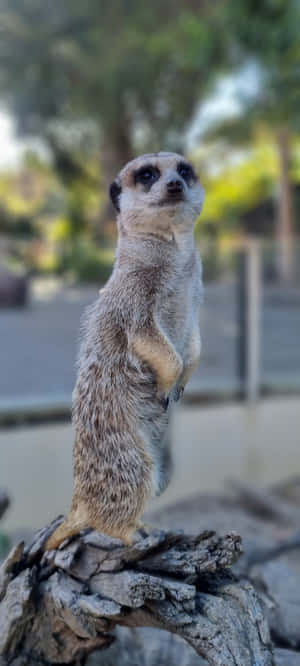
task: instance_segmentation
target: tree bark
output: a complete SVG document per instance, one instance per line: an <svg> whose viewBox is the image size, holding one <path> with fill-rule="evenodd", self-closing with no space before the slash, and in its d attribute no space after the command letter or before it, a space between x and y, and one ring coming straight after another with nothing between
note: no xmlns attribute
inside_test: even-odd
<svg viewBox="0 0 300 666"><path fill-rule="evenodd" d="M280 279L285 282L289 282L293 279L294 273L294 258L293 254L294 226L294 218L292 191L292 186L290 178L291 151L290 146L290 139L288 129L283 127L279 131L277 137L277 144L279 159L280 176L279 177L279 192L276 229L278 252L278 266Z"/></svg>
<svg viewBox="0 0 300 666"><path fill-rule="evenodd" d="M98 532L88 532L65 544L57 551L43 552L44 544L61 519L61 517L37 534L31 546L27 549L21 544L14 548L2 566L0 574L0 665L42 666L53 664L83 664L89 652L109 646L113 639L112 631L116 625L131 627L154 627L167 630L183 638L212 666L269 666L273 663L269 632L260 603L252 585L246 580L237 581L228 569L241 555L241 539L234 533L221 537L207 531L195 537L190 537L178 532L154 531L129 547Z"/></svg>
<svg viewBox="0 0 300 666"><path fill-rule="evenodd" d="M104 132L105 135L102 144L100 157L101 161L102 181L102 188L104 188L107 194L107 202L104 207L99 218L100 231L105 234L110 222L115 216L115 212L108 196L109 188L110 185L116 177L120 170L129 160L133 158L133 149L130 136L130 130L129 125L124 117L123 119L120 114L120 123L114 128Z"/></svg>
<svg viewBox="0 0 300 666"><path fill-rule="evenodd" d="M26 548L21 544L13 549L0 570L0 666L43 666L51 664L64 664L94 666L167 666L171 664L233 666L300 666L300 534L299 530L300 478L293 478L266 489L230 482L231 493L226 495L198 495L153 514L151 519L162 528L140 538L132 547L124 547L122 543L95 532L87 532L53 552L44 554L43 545L61 518L37 534L31 546ZM183 523L188 531L205 530L199 536L187 537L177 530ZM229 531L234 527L243 535L245 553L241 555L241 539ZM216 530L226 530L227 536L219 538L215 532L206 530L210 525ZM269 640L269 631L272 639L273 655ZM173 532L164 531L171 524ZM115 644L107 649L114 637Z"/></svg>

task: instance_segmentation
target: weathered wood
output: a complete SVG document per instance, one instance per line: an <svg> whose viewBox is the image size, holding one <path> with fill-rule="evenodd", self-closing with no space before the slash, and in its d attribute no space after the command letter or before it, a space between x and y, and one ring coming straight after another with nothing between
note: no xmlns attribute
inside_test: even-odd
<svg viewBox="0 0 300 666"><path fill-rule="evenodd" d="M151 627L145 627L129 629L126 627L117 626L115 632L116 640L107 650L90 655L87 661L87 666L182 666L207 666L207 660L203 660L187 642L183 640L175 634L162 630L155 629Z"/></svg>
<svg viewBox="0 0 300 666"><path fill-rule="evenodd" d="M183 638L212 666L271 666L272 660L268 628L258 597L249 581L238 582L227 569L236 562L241 553L241 539L234 533L219 538L214 532L205 532L195 537L190 537L178 532L153 531L150 535L139 539L132 547L126 547L119 541L94 532L83 535L54 552L43 553L43 545L59 519L37 534L31 546L24 551L21 547L10 554L2 568L2 601L0 605L1 647L0 652L4 665L21 659L21 664L76 664L92 651L109 646L113 638L111 633L116 625L131 627L155 627L166 630Z"/></svg>
<svg viewBox="0 0 300 666"><path fill-rule="evenodd" d="M8 584L13 577L13 571L16 566L22 561L24 550L24 543L23 542L12 548L12 549L8 556L4 562L0 567L0 602L6 594Z"/></svg>
<svg viewBox="0 0 300 666"><path fill-rule="evenodd" d="M204 528L208 525L218 530L222 527L227 530L235 528L243 537L244 554L232 568L239 578L246 578L252 582L261 600L269 625L274 646L291 646L286 655L280 651L280 665L289 666L288 657L291 657L291 665L299 663L300 653L300 538L299 526L300 506L300 481L298 477L284 481L270 488L261 489L236 483L230 485L235 491L228 496L199 495L167 508L155 514L154 521L162 526L170 525L175 529L183 523L188 530L193 530L194 525Z"/></svg>
<svg viewBox="0 0 300 666"><path fill-rule="evenodd" d="M282 556L265 562L252 568L249 572L251 579L257 588L262 590L266 613L271 631L275 642L280 645L284 645L289 646L294 649L298 648L300 644L300 557L298 552L292 557Z"/></svg>
<svg viewBox="0 0 300 666"><path fill-rule="evenodd" d="M32 620L34 613L33 595L35 586L35 572L25 568L16 578L12 578L7 587L5 595L0 606L0 625L1 629L0 636L0 655L11 657L18 653L19 643Z"/></svg>
<svg viewBox="0 0 300 666"><path fill-rule="evenodd" d="M231 483L233 487L237 492L239 497L239 501L259 516L268 520L273 520L284 525L299 524L299 510L293 503L278 495L270 489L266 490L248 484L244 484L235 481Z"/></svg>
<svg viewBox="0 0 300 666"><path fill-rule="evenodd" d="M96 532L87 532L54 552L43 553L45 542L62 517L37 533L30 547L24 549L22 544L15 548L0 569L0 644L3 655L0 659L0 666L39 666L52 663L82 665L87 658L87 666L132 666L133 662L141 666L166 666L182 662L186 666L223 665L261 666L272 663L276 666L300 666L300 584L299 479L289 480L265 490L235 484L235 494L230 496L198 496L154 515L153 522L172 526L172 532L157 528L147 537L140 538L133 546L125 548L121 542ZM240 558L241 546L238 536L231 533L221 538L205 527L230 531L234 525L243 536L245 553ZM205 529L200 536L187 537L178 529L183 523L188 530ZM273 661L270 653L269 629L274 651ZM114 635L117 644L109 646ZM235 578L227 570L232 567Z"/></svg>
<svg viewBox="0 0 300 666"><path fill-rule="evenodd" d="M275 666L300 666L300 654L299 652L297 653L290 650L276 649L274 653L275 659Z"/></svg>

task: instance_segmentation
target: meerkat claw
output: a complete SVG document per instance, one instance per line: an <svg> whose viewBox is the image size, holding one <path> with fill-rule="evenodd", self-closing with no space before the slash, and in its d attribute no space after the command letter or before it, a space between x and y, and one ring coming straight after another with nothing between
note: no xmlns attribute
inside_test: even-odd
<svg viewBox="0 0 300 666"><path fill-rule="evenodd" d="M167 395L159 393L158 397L164 409L167 410L169 405L170 400L169 395Z"/></svg>
<svg viewBox="0 0 300 666"><path fill-rule="evenodd" d="M139 523L137 526L137 532L143 537L141 538L146 538L153 532L154 528L153 526L148 523L139 522Z"/></svg>
<svg viewBox="0 0 300 666"><path fill-rule="evenodd" d="M174 392L174 401L177 402L181 399L184 393L184 388L182 385L181 387L177 387Z"/></svg>

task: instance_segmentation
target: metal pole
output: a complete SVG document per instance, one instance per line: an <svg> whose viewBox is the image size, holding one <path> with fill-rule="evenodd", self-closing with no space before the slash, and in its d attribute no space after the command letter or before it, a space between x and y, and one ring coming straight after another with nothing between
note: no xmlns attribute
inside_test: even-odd
<svg viewBox="0 0 300 666"><path fill-rule="evenodd" d="M259 395L260 383L260 329L261 307L261 258L259 240L252 238L249 242L247 250L247 327L248 331L247 342L247 362L246 385L246 394L248 401L252 402L256 401Z"/></svg>
<svg viewBox="0 0 300 666"><path fill-rule="evenodd" d="M247 310L246 304L247 300L247 286L246 251L244 249L238 252L237 287L237 311L238 325L237 348L237 371L240 389L244 397L245 394L245 389L247 370L247 341L248 335L246 314Z"/></svg>
<svg viewBox="0 0 300 666"><path fill-rule="evenodd" d="M261 304L261 261L259 240L250 238L244 250L240 253L239 264L238 297L239 323L238 352L238 373L243 394L249 402L253 402L258 398L260 385L260 326Z"/></svg>

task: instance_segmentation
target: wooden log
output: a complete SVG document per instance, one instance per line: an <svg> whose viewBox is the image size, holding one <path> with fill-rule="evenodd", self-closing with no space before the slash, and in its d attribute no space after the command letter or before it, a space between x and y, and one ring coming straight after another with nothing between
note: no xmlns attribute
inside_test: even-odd
<svg viewBox="0 0 300 666"><path fill-rule="evenodd" d="M299 551L293 556L283 555L280 557L268 560L250 569L249 575L253 583L258 589L263 591L261 597L264 604L267 618L274 642L279 646L283 645L292 649L299 649L300 641L300 562Z"/></svg>
<svg viewBox="0 0 300 666"><path fill-rule="evenodd" d="M276 521L278 524L287 525L299 525L299 508L295 506L292 502L288 501L271 489L262 489L249 484L242 483L235 481L231 484L238 495L239 501L243 506L261 518L272 521Z"/></svg>
<svg viewBox="0 0 300 666"><path fill-rule="evenodd" d="M0 606L0 665L7 665L83 664L90 652L107 647L112 643L114 627L153 627L166 630L184 639L212 666L271 666L272 660L269 631L260 603L252 585L247 581L237 581L228 569L241 555L241 538L233 533L220 537L208 531L193 537L177 532L154 531L146 537L138 537L134 545L125 547L121 542L96 532L82 534L71 542L63 544L58 551L43 552L44 544L61 519L59 519L37 534L31 546L25 550L21 544L12 551L0 569L0 592L2 599Z"/></svg>

